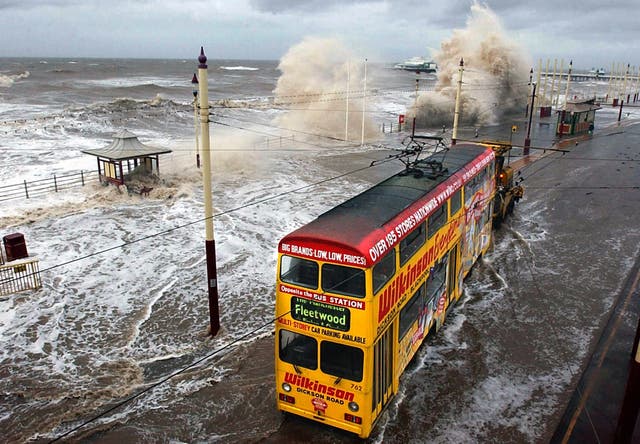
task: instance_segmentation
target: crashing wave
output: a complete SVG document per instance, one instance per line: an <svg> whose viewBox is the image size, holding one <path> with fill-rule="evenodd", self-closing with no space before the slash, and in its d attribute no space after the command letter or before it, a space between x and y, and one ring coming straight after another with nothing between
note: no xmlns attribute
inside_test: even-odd
<svg viewBox="0 0 640 444"><path fill-rule="evenodd" d="M220 66L219 69L228 70L232 71L236 70L243 71L241 70L248 71L256 71L260 69L255 67L237 66Z"/></svg>
<svg viewBox="0 0 640 444"><path fill-rule="evenodd" d="M0 74L0 87L6 87L6 88L10 87L14 84L16 80L27 79L30 75L30 71L24 71L23 73L17 74L9 74L11 75Z"/></svg>

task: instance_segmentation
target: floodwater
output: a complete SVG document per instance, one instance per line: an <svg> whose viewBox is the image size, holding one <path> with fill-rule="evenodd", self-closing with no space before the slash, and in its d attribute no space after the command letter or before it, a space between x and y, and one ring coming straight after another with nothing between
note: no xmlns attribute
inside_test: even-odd
<svg viewBox="0 0 640 444"><path fill-rule="evenodd" d="M523 170L527 191L513 218L496 232L493 249L479 262L466 282L465 294L441 331L429 338L402 378L400 392L373 432L371 442L548 442L613 305L624 280L639 253L640 227L633 223L639 208L638 174L640 126L626 126L623 131L603 129L595 138L569 147L570 153L548 155ZM263 338L242 344L166 383L174 387L172 399L160 398L153 390L109 416L111 420L102 427L92 425L82 434L89 442L114 442L127 438L150 442L170 438L190 442L300 442L337 443L358 441L354 436L295 417L280 415L274 411L273 367L273 339L267 332ZM341 172L338 165L350 165L358 156L348 156L341 161L325 159L326 166ZM186 387L184 397L174 396L181 386Z"/></svg>

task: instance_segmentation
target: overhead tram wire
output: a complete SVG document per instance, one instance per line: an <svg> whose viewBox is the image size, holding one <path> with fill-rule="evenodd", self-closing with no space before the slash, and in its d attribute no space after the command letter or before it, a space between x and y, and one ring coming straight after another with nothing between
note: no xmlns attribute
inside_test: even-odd
<svg viewBox="0 0 640 444"><path fill-rule="evenodd" d="M271 196L214 214L211 218L215 218L232 213L257 205L308 189L335 180L363 171L394 160L396 159L385 159L374 165L369 165L334 176L309 184ZM90 254L69 260L40 270L40 273L46 272L68 265L118 249L160 236L206 221L208 218L200 218L168 229L145 236L94 252ZM0 283L12 280L10 279L0 281Z"/></svg>
<svg viewBox="0 0 640 444"><path fill-rule="evenodd" d="M272 109L276 107L289 105L343 101L347 99L351 100L360 99L365 97L365 90L359 91L350 91L347 96L347 91L339 91L283 96L264 96L260 99L267 99L268 103L251 102L251 106L247 104L252 98L224 98L210 101L210 107L230 109L262 109L267 108ZM390 92L405 92L410 95L416 91L403 86L383 89L377 88L366 91L366 97L381 96ZM279 101L280 99L297 97L304 98L318 97L317 99L309 100L299 100ZM421 89L420 91L432 91L435 87ZM233 105L235 102L239 106L229 106L225 104ZM325 96L337 96L341 97L322 97Z"/></svg>
<svg viewBox="0 0 640 444"><path fill-rule="evenodd" d="M78 431L89 424L96 421L104 416L133 401L146 393L167 382L171 379L203 363L214 356L252 337L267 326L277 321L279 316L262 324L253 330L223 346L200 358L187 366L180 369L172 373L122 401L99 414L94 416L53 439L49 442L56 442ZM252 205L276 198L278 196L296 192L296 190L292 190L287 192L231 210L212 216L215 217ZM369 166L343 174L334 178L327 179L308 186L302 187L300 189L304 188L338 178L354 172L363 170L372 167ZM446 222L445 226L452 223L465 216L467 210L464 210L456 217ZM481 201L485 201L493 198L493 196L489 196ZM377 164L383 163L387 160L396 160L394 159L385 159ZM144 239L161 234L163 232L143 238ZM288 312L281 315L280 317L286 316L290 313ZM124 245L133 243L138 240L125 243ZM530 271L533 278L533 271L530 267ZM182 227L174 227L171 231ZM572 368L567 369L573 374ZM183 225L184 226L190 225L194 222ZM538 292L541 290L535 285ZM97 252L90 256L101 253Z"/></svg>
<svg viewBox="0 0 640 444"><path fill-rule="evenodd" d="M287 312L264 323L253 330L240 337L200 358L188 365L174 372L143 389L139 392L123 400L99 414L94 416L53 439L50 443L56 442L78 431L87 425L97 420L140 397L144 394L163 384L186 371L195 367L216 355L254 336L258 332L291 312Z"/></svg>
<svg viewBox="0 0 640 444"><path fill-rule="evenodd" d="M295 129L275 126L263 123L255 122L235 117L231 117L213 113L214 116L227 119L237 120L248 123L251 123L270 128L292 132L314 137L323 138L335 141L345 142L345 140L341 138L313 133ZM273 134L235 125L216 121L212 121L211 123L222 126L224 126L268 136L279 137L277 134ZM326 147L302 140L297 140L296 142L305 144L320 148L326 148ZM352 144L342 145L344 147L354 147L359 145ZM336 148L340 148L341 146L336 146Z"/></svg>
<svg viewBox="0 0 640 444"><path fill-rule="evenodd" d="M291 312L287 312L264 323L253 330L223 346L200 358L188 365L174 372L145 388L139 392L127 398L97 415L94 416L53 439L50 443L56 442L68 436L73 434L89 424L96 421L108 414L133 401L146 393L167 382L171 379L197 366L223 351L228 349L256 335L261 330L267 326L275 322L280 318L289 314ZM448 225L464 217L468 210L462 210L459 215L446 222L443 226ZM335 177L343 177L354 172L374 167L370 165ZM396 158L382 159L376 166L389 161L396 160ZM493 198L492 195L477 202L476 204ZM235 209L212 216L214 217L237 210ZM146 239L160 234L163 232L148 236L139 240ZM88 257L100 254L99 251L86 257ZM135 240L122 245L130 244L139 241ZM333 179L328 179L315 184L319 184ZM264 199L261 202L275 198L276 196L270 198ZM51 267L42 271L50 270L55 267ZM182 227L174 227L171 231ZM70 263L75 261L70 261L59 266ZM293 191L280 194L288 194ZM84 258L79 258L75 260L80 260ZM253 204L247 204L245 207ZM191 223L182 226L191 225Z"/></svg>

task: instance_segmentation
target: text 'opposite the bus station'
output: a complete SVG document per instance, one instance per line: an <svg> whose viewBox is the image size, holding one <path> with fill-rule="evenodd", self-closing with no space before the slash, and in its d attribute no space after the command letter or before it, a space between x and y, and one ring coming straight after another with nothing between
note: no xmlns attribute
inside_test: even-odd
<svg viewBox="0 0 640 444"><path fill-rule="evenodd" d="M331 295L321 294L308 290L291 287L281 284L279 288L281 292L297 296L304 298L342 307L346 307L361 310L365 310L365 302L363 301L350 299Z"/></svg>

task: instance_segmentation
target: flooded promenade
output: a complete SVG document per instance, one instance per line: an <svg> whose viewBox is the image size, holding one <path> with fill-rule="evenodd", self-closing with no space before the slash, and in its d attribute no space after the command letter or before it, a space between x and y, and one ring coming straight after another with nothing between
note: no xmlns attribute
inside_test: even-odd
<svg viewBox="0 0 640 444"><path fill-rule="evenodd" d="M400 443L409 442L561 442L572 416L573 395L586 383L580 381L615 319L620 324L613 348L615 361L608 361L599 369L627 381L619 372L629 356L627 334L635 331L637 319L636 304L621 304L629 294L628 282L637 271L640 237L637 220L640 203L640 124L628 120L621 125L604 115L594 135L559 143L564 152L532 150L539 158L521 168L526 193L511 219L496 231L493 250L479 262L466 282L465 294L440 332L429 338L401 380L400 392L371 436L370 442ZM269 333L225 352L208 364L188 370L171 384L189 384L199 380L199 388L185 397L163 404L140 400L102 425L91 425L74 438L86 442L114 443L133 438L140 442L178 440L192 442L293 442L340 443L359 442L354 436L295 417L282 415L274 409L273 337ZM569 442L611 442L611 410L602 409L602 399L617 403L624 383L599 396L583 404L582 411L591 421L578 420L568 435ZM338 174L363 163L363 154L322 157L324 166ZM551 146L551 125L536 125L532 146ZM360 173L358 180L378 180L369 171ZM492 127L494 139L505 135L504 128ZM226 377L216 377L217 368L224 368ZM630 300L638 301L637 287Z"/></svg>

